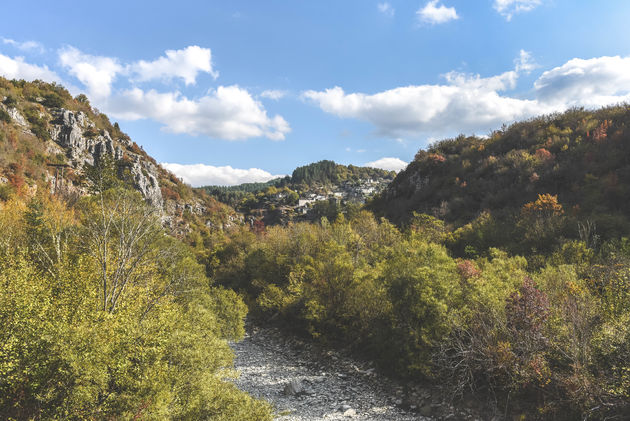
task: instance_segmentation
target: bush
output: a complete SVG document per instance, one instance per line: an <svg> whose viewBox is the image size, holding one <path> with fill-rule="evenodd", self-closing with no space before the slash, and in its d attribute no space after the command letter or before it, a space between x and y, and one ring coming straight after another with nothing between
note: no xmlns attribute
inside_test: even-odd
<svg viewBox="0 0 630 421"><path fill-rule="evenodd" d="M15 107L17 104L17 100L12 96L10 95L6 97L3 102L6 106L11 107Z"/></svg>
<svg viewBox="0 0 630 421"><path fill-rule="evenodd" d="M9 123L11 122L11 118L9 114L5 111L2 109L0 109L0 121L7 123Z"/></svg>

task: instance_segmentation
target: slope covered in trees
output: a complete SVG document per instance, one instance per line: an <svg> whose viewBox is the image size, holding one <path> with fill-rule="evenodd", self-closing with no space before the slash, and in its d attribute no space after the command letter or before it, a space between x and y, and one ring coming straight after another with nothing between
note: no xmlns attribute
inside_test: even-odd
<svg viewBox="0 0 630 421"><path fill-rule="evenodd" d="M586 242L619 237L630 233L630 146L630 106L622 105L593 111L575 109L514 124L497 131L486 138L464 136L439 142L427 149L419 151L414 160L370 206L376 212L399 224L408 223L415 212L438 217L454 228L461 228L454 248L460 255L466 246L480 252L492 246L501 246L518 253L532 254L542 250L549 251L565 239L581 239ZM554 198L563 210L554 222L548 221L544 230L535 233L542 236L540 242L531 237L531 212L523 212L523 205L539 200L540 195ZM479 234L476 239L469 236L470 227L471 223Z"/></svg>
<svg viewBox="0 0 630 421"><path fill-rule="evenodd" d="M359 167L352 165L345 166L328 160L324 160L318 162L297 168L293 171L290 182L296 185L305 184L303 185L324 184L338 184L347 181L356 181L368 179L385 178L393 176L394 172L375 168L365 167Z"/></svg>

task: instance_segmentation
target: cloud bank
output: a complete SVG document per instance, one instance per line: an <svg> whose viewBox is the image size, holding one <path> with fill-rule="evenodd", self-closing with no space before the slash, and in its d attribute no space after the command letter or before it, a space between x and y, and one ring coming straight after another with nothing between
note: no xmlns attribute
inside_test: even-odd
<svg viewBox="0 0 630 421"><path fill-rule="evenodd" d="M379 168L385 170L398 172L405 169L408 163L398 158L390 157L385 157L374 161L368 162L363 165L366 167Z"/></svg>
<svg viewBox="0 0 630 421"><path fill-rule="evenodd" d="M185 182L195 187L214 185L228 186L254 182L265 182L275 178L284 177L284 175L273 175L268 172L258 168L242 169L237 169L230 166L220 166L220 167L202 164L192 164L188 165L173 163L160 163L163 167L172 172L179 177Z"/></svg>
<svg viewBox="0 0 630 421"><path fill-rule="evenodd" d="M199 74L206 73L216 79L219 73L213 68L211 50L197 46L190 46L180 50L167 50L163 56L151 61L140 60L129 64L121 64L117 58L87 55L72 47L67 47L59 52L61 64L87 88L91 99L104 111L116 118L129 120L150 119L161 123L166 131L179 134L199 135L227 140L242 140L257 137L265 137L272 140L283 140L291 127L280 115L268 116L264 106L246 90L236 85L228 86L218 86L199 98L191 99L176 91L160 92L155 89L146 89L136 85L145 82L182 80L185 85L196 84ZM117 78L126 80L133 87L116 90L112 87Z"/></svg>

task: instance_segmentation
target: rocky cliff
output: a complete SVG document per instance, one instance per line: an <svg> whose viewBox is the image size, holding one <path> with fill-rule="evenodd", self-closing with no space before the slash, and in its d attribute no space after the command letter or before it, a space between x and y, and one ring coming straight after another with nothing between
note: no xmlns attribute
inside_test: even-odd
<svg viewBox="0 0 630 421"><path fill-rule="evenodd" d="M63 148L73 168L81 168L86 164L93 165L97 160L106 155L110 156L115 160L125 159L129 167L135 187L149 203L159 208L163 207L163 199L158 180L158 170L156 165L140 154L130 151L133 145L130 139L125 137L113 139L107 130L98 130L95 123L89 119L84 112L75 112L62 108L51 111L52 117L50 131L52 140Z"/></svg>

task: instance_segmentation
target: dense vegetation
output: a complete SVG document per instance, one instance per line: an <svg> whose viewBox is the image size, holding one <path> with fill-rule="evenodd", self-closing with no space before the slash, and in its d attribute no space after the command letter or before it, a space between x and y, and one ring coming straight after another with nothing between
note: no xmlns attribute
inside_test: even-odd
<svg viewBox="0 0 630 421"><path fill-rule="evenodd" d="M361 212L349 221L343 218L331 223L325 219L319 224L300 223L285 227L273 227L257 235L245 229L218 242L214 245L212 274L219 283L245 293L260 320L283 319L290 327L330 344L341 344L377 362L386 371L414 381L437 379L448 396L459 397L472 393L489 400L500 414L525 414L534 418L576 419L585 416L598 419L630 411L630 324L630 242L624 239L607 243L595 250L580 242L569 242L547 257L540 270L528 270L528 260L497 249L488 250L485 257L470 259L452 258L444 244L450 235L441 221L426 215L417 215L408 229L402 232L385 220L376 221L370 213Z"/></svg>
<svg viewBox="0 0 630 421"><path fill-rule="evenodd" d="M269 408L236 389L228 380L233 356L225 340L241 338L246 307L233 292L213 286L187 246L164 233L156 210L145 205L138 193L123 189L112 189L81 199L72 207L55 197L40 194L29 199L14 198L0 205L0 344L0 412L5 419L221 419L225 420L270 419Z"/></svg>
<svg viewBox="0 0 630 421"><path fill-rule="evenodd" d="M438 142L427 150L421 150L410 165L397 177L388 190L375 200L371 207L377 214L386 216L395 223L403 224L411 218L413 211L429 214L441 219L458 231L450 250L463 257L465 246L472 253L481 253L491 247L500 247L518 255L548 254L566 240L579 239L587 243L616 238L630 234L630 129L630 106L622 105L593 111L575 109L514 124L492 133L488 138L462 136ZM532 227L522 207L527 203L536 201L541 194L554 196L563 209L563 217L547 221L545 226Z"/></svg>
<svg viewBox="0 0 630 421"><path fill-rule="evenodd" d="M278 178L267 182L253 183L248 183L232 186L209 186L201 187L200 190L204 191L216 198L218 200L233 207L237 207L246 197L254 196L261 192L265 192L272 187L281 187L287 184L283 178Z"/></svg>
<svg viewBox="0 0 630 421"><path fill-rule="evenodd" d="M293 172L291 178L291 183L298 185L329 184L339 184L348 181L357 181L363 179L386 177L390 177L394 176L394 172L375 168L365 167L359 167L352 165L345 166L328 160L319 161L319 162L296 168Z"/></svg>
<svg viewBox="0 0 630 421"><path fill-rule="evenodd" d="M386 371L411 380L439 380L448 396L461 397L472 394L503 415L525 414L528 418L565 419L618 417L630 410L630 228L628 214L630 107L621 106L594 111L576 110L515 124L486 138L462 137L437 143L428 150L418 152L416 159L370 207L396 221L397 226L364 210L313 224L301 223L254 232L247 230L214 239L205 246L208 271L219 283L244 293L255 314L262 320L283 320L292 328L330 344L339 344L375 361Z"/></svg>

